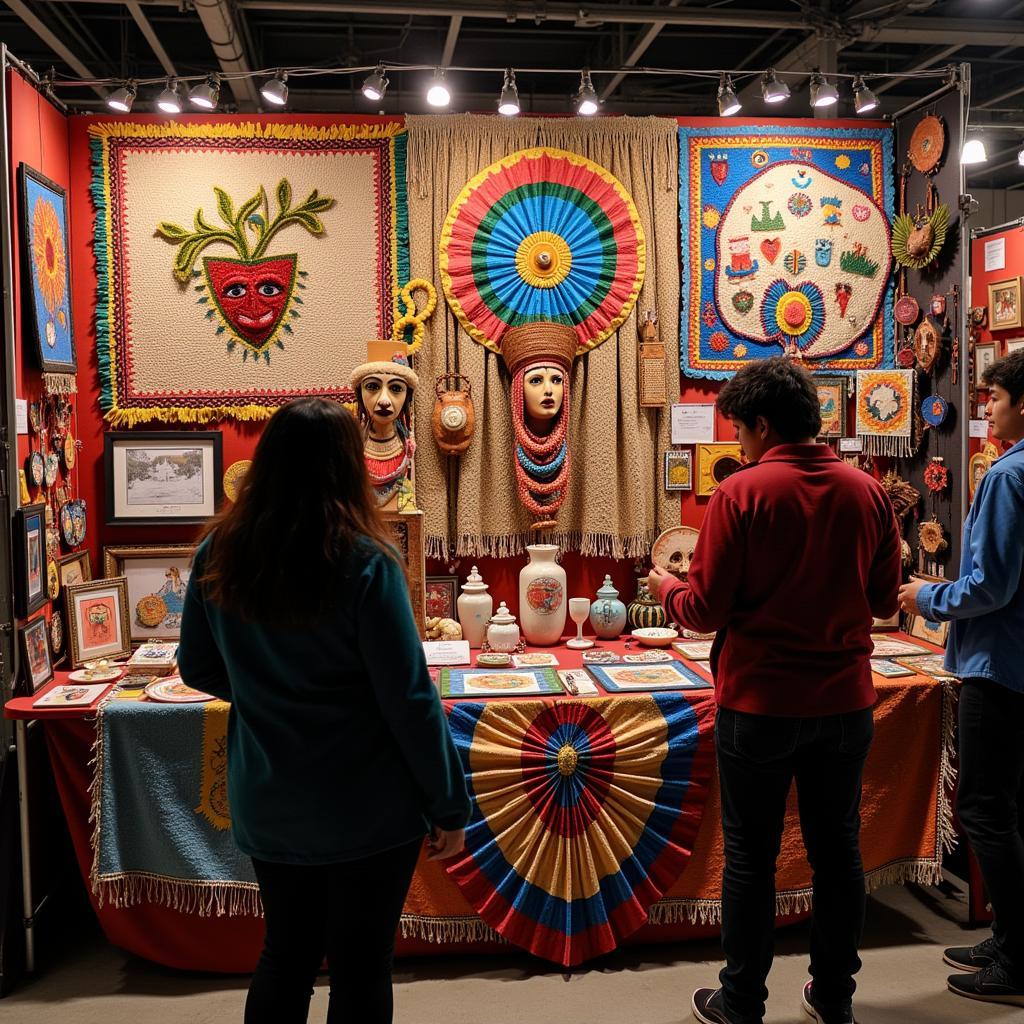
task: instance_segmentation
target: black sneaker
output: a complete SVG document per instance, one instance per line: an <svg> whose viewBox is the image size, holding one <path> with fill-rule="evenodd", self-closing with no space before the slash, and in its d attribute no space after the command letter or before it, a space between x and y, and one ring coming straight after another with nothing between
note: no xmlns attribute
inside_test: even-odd
<svg viewBox="0 0 1024 1024"><path fill-rule="evenodd" d="M943 955L944 962L958 969L969 972L978 971L997 963L997 943L994 935L972 947L951 947L944 950Z"/></svg>
<svg viewBox="0 0 1024 1024"><path fill-rule="evenodd" d="M947 988L956 994L981 1001L1013 1005L1024 1006L1024 988L1014 983L1000 965L996 964L982 969L976 973L950 976L947 980Z"/></svg>
<svg viewBox="0 0 1024 1024"><path fill-rule="evenodd" d="M814 1002L812 991L812 981L807 981L804 986L802 993L802 1004L804 1009L809 1016L820 1024L856 1024L851 1003L837 1011L826 1011Z"/></svg>
<svg viewBox="0 0 1024 1024"><path fill-rule="evenodd" d="M740 1024L731 1017L725 1011L720 989L701 988L694 991L691 1001L692 1011L696 1019L704 1024Z"/></svg>

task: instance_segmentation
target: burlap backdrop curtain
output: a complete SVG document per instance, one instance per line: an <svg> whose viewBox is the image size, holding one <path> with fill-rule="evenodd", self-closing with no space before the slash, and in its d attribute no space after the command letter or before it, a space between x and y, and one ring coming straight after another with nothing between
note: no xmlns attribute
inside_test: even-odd
<svg viewBox="0 0 1024 1024"><path fill-rule="evenodd" d="M518 503L515 488L509 377L500 358L469 338L442 298L438 248L442 227L451 205L468 180L496 160L523 148L546 146L577 152L610 171L620 180L636 202L647 241L646 275L637 305L618 333L575 362L571 382L570 448L573 461L569 490L559 515L557 531L544 539L587 555L644 558L656 533L679 522L679 499L663 490L661 455L670 442L668 409L641 409L637 396L637 319L649 310L657 311L670 397L678 392L679 257L677 125L670 119L627 117L594 122L581 119L517 119L458 115L408 117L408 178L411 275L433 280L440 300L415 366L421 380L414 403L417 422L416 484L418 504L424 511L426 552L433 557L489 555L508 558L537 538L530 531L531 519ZM456 368L471 379L478 426L471 446L461 457L448 459L429 438L436 377Z"/></svg>

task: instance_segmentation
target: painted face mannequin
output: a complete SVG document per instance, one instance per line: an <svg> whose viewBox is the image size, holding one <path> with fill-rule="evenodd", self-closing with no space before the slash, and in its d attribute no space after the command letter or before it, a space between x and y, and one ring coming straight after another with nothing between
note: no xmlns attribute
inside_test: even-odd
<svg viewBox="0 0 1024 1024"><path fill-rule="evenodd" d="M380 373L372 373L365 377L360 385L360 399L362 408L368 420L369 434L379 440L386 439L395 434L395 422L400 419L406 406L410 389L406 381L400 376Z"/></svg>
<svg viewBox="0 0 1024 1024"><path fill-rule="evenodd" d="M543 435L549 433L560 414L564 399L564 372L561 367L541 364L527 368L523 382L524 411L527 423L535 434Z"/></svg>

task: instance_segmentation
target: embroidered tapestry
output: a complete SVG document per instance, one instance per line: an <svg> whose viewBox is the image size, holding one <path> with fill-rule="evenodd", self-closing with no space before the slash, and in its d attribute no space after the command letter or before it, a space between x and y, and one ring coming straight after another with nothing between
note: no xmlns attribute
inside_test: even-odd
<svg viewBox="0 0 1024 1024"><path fill-rule="evenodd" d="M609 951L647 922L649 909L676 880L689 859L701 822L712 766L713 703L704 700L691 705L681 693L657 693L624 701L606 698L580 702L459 703L451 709L448 720L474 800L464 854L445 865L470 905L500 936L538 956L569 967Z"/></svg>
<svg viewBox="0 0 1024 1024"><path fill-rule="evenodd" d="M243 420L264 418L291 399L314 395L350 400L349 371L365 359L367 340L391 337L393 324L402 313L399 291L409 278L404 129L398 124L362 125L246 122L187 124L114 123L90 125L98 285L96 329L103 413L113 425L129 426L148 420L203 422L222 416Z"/></svg>
<svg viewBox="0 0 1024 1024"><path fill-rule="evenodd" d="M864 440L864 450L873 454L909 457L912 453L913 405L914 370L891 369L882 371L861 371L857 375L856 414L856 434Z"/></svg>
<svg viewBox="0 0 1024 1024"><path fill-rule="evenodd" d="M845 372L893 366L891 221L894 211L892 134L890 129L757 126L680 128L680 206L682 282L680 368L689 377L724 379L749 362L784 353L803 358L811 369Z"/></svg>

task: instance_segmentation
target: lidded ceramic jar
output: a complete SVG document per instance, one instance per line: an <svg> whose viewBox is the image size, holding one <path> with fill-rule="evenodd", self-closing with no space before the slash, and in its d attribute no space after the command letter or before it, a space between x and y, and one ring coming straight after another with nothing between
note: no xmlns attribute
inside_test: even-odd
<svg viewBox="0 0 1024 1024"><path fill-rule="evenodd" d="M597 599L591 604L590 620L596 635L603 639L617 639L625 626L627 614L626 606L619 598L619 592L614 586L610 575L606 575L603 584L597 591Z"/></svg>
<svg viewBox="0 0 1024 1024"><path fill-rule="evenodd" d="M471 648L478 648L482 646L493 611L493 598L474 564L466 583L462 585L462 592L457 600L457 615L463 631L463 638L468 641Z"/></svg>
<svg viewBox="0 0 1024 1024"><path fill-rule="evenodd" d="M486 637L488 645L493 651L510 653L514 651L520 642L520 630L515 618L509 611L505 602L501 602L498 610L493 616L488 624Z"/></svg>
<svg viewBox="0 0 1024 1024"><path fill-rule="evenodd" d="M567 610L565 570L555 560L559 546L550 544L535 544L526 546L531 561L520 571L519 584L519 607L522 630L528 644L539 646L551 646L558 643L564 630Z"/></svg>
<svg viewBox="0 0 1024 1024"><path fill-rule="evenodd" d="M653 598L649 590L646 577L638 577L638 584L637 595L627 608L627 621L631 629L659 627L665 626L667 617L659 601Z"/></svg>

